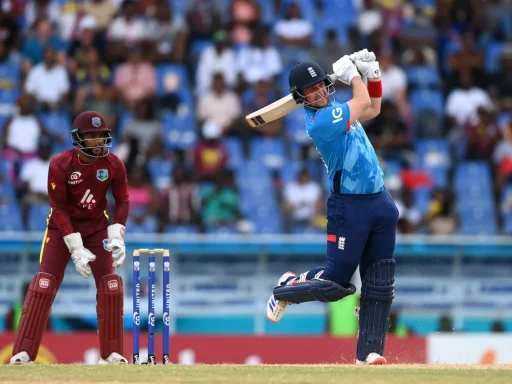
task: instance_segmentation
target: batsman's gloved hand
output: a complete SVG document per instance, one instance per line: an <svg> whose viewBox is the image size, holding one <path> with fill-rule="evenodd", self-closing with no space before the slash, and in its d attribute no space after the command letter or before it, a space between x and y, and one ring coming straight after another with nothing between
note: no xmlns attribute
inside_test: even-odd
<svg viewBox="0 0 512 384"><path fill-rule="evenodd" d="M63 237L64 240L71 254L71 257L75 265L76 269L83 277L88 278L91 274L91 269L89 263L95 260L96 256L83 246L82 239L80 233L73 233Z"/></svg>
<svg viewBox="0 0 512 384"><path fill-rule="evenodd" d="M103 242L105 250L112 252L113 263L113 267L117 268L122 265L126 257L126 249L124 241L125 227L121 224L113 224L107 227L108 239L104 239Z"/></svg>
<svg viewBox="0 0 512 384"><path fill-rule="evenodd" d="M349 55L350 58L354 63L359 60L364 62L368 62L375 61L376 59L376 55L371 51L366 50L368 49L364 49L362 50Z"/></svg>
<svg viewBox="0 0 512 384"><path fill-rule="evenodd" d="M380 67L378 61L374 61L366 62L360 60L356 60L355 64L359 72L365 77L369 79L372 79L381 77Z"/></svg>
<svg viewBox="0 0 512 384"><path fill-rule="evenodd" d="M353 78L356 77L360 77L360 76L354 63L353 63L347 54L340 59L334 63L333 62L332 68L333 66L333 72L339 80L348 85L350 85Z"/></svg>

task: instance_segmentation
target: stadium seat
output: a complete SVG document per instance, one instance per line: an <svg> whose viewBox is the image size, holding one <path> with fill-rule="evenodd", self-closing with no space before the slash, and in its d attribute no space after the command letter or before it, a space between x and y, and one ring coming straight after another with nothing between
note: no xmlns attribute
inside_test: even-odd
<svg viewBox="0 0 512 384"><path fill-rule="evenodd" d="M486 48L485 55L485 69L487 73L492 74L496 73L501 67L501 56L503 52L504 43L500 42L494 42L489 44Z"/></svg>
<svg viewBox="0 0 512 384"><path fill-rule="evenodd" d="M283 139L275 138L256 138L250 141L250 155L252 160L259 161L268 168L273 169L277 169L282 167L285 161L285 153Z"/></svg>
<svg viewBox="0 0 512 384"><path fill-rule="evenodd" d="M416 153L418 157L418 161L417 165L418 169L426 172L433 178L435 186L446 187L448 183L448 173L451 165L451 161L448 142L443 139L420 139L416 141L415 146Z"/></svg>
<svg viewBox="0 0 512 384"><path fill-rule="evenodd" d="M170 113L164 113L162 116L162 120L164 135L164 142L167 149L190 149L195 143L197 138L196 131L196 122L195 115L191 114L184 116L180 116Z"/></svg>
<svg viewBox="0 0 512 384"><path fill-rule="evenodd" d="M165 87L166 82L177 81L176 85L176 89L189 88L188 76L186 68L184 65L174 64L161 64L156 67L157 79L157 96L162 96L167 93Z"/></svg>
<svg viewBox="0 0 512 384"><path fill-rule="evenodd" d="M425 111L432 111L440 116L444 115L444 100L441 91L421 89L422 90L414 90L410 93L409 100L412 109L415 116L419 115L420 112Z"/></svg>
<svg viewBox="0 0 512 384"><path fill-rule="evenodd" d="M228 164L229 169L235 169L240 167L244 160L243 147L241 140L237 138L227 137L223 139L223 143L226 147L228 152L229 159Z"/></svg>
<svg viewBox="0 0 512 384"><path fill-rule="evenodd" d="M148 169L151 177L152 183L154 187L160 190L166 189L170 185L172 177L171 175L172 173L173 164L171 160L167 159L156 158L152 158L148 163Z"/></svg>
<svg viewBox="0 0 512 384"><path fill-rule="evenodd" d="M2 202L0 205L0 214L2 218L0 221L0 231L22 231L24 230L21 218L21 212L19 206L15 203L6 203ZM47 213L49 212L47 208Z"/></svg>
<svg viewBox="0 0 512 384"><path fill-rule="evenodd" d="M415 86L419 88L438 88L441 86L441 82L439 74L435 67L425 66L411 66L406 69L407 78L410 85Z"/></svg>
<svg viewBox="0 0 512 384"><path fill-rule="evenodd" d="M47 220L50 212L50 208L48 204L39 204L31 206L29 213L28 222L28 228L30 231L39 232L45 231L47 226Z"/></svg>
<svg viewBox="0 0 512 384"><path fill-rule="evenodd" d="M196 226L192 225L167 225L165 228L165 233L170 234L197 234L198 230Z"/></svg>

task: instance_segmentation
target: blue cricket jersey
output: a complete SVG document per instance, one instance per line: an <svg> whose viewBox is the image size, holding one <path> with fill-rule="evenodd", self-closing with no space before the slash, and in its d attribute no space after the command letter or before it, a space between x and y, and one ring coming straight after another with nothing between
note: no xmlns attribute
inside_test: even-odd
<svg viewBox="0 0 512 384"><path fill-rule="evenodd" d="M327 169L329 180L329 187L331 192L347 194L370 194L384 191L384 184L383 173L378 161L375 151L359 121L350 124L350 110L347 104L333 101L330 105L319 110L315 110L306 107L306 129L308 134L322 158Z"/></svg>

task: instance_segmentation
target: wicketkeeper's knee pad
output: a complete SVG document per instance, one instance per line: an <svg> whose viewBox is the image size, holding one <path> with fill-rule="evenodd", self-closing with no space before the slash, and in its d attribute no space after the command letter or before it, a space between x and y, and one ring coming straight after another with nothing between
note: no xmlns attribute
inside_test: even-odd
<svg viewBox="0 0 512 384"><path fill-rule="evenodd" d="M47 327L52 305L58 289L56 278L52 275L44 272L40 272L35 275L31 281L24 303L16 340L13 349L13 355L23 351L27 352L33 362L36 358L44 332Z"/></svg>
<svg viewBox="0 0 512 384"><path fill-rule="evenodd" d="M312 279L310 281L275 287L273 293L274 299L296 304L304 302L316 301L327 302L335 302L347 296L354 294L357 289L351 284L346 288L332 281L317 279Z"/></svg>
<svg viewBox="0 0 512 384"><path fill-rule="evenodd" d="M101 278L99 288L98 286L97 304L96 308L97 312L99 337L100 341L100 352L101 358L106 359L111 353L116 352L123 355L123 298L123 282L121 276L114 274L109 274Z"/></svg>
<svg viewBox="0 0 512 384"><path fill-rule="evenodd" d="M373 263L368 269L362 281L361 298L361 305L359 313L359 334L357 350L358 360L364 361L370 352L375 352L383 355L384 343L388 325L388 319L392 301L394 298L394 280L395 260L391 259L385 259Z"/></svg>

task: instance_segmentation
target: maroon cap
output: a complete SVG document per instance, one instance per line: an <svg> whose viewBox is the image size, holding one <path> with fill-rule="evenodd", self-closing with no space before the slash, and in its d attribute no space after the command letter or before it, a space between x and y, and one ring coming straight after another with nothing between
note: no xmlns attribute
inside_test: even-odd
<svg viewBox="0 0 512 384"><path fill-rule="evenodd" d="M73 122L72 127L73 131L78 130L79 133L96 132L110 132L111 130L102 114L95 111L87 111L81 113L77 115Z"/></svg>

